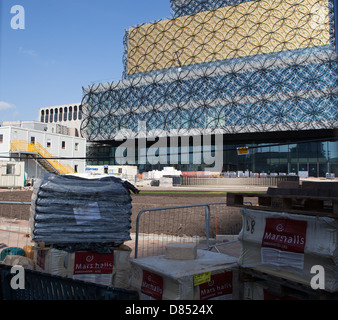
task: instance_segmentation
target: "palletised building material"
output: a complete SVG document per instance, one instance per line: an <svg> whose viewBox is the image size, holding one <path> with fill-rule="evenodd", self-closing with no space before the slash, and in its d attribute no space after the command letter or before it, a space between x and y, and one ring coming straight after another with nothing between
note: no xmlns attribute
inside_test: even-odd
<svg viewBox="0 0 338 320"><path fill-rule="evenodd" d="M137 191L130 183L114 177L107 177L99 179L86 179L73 176L61 176L46 174L44 178L35 185L32 199L30 223L33 241L42 242L48 245L58 246L64 248L71 247L73 251L84 250L98 246L110 247L108 246L118 246L126 241L130 240L131 218L132 208L130 190Z"/></svg>
<svg viewBox="0 0 338 320"><path fill-rule="evenodd" d="M243 209L243 228L238 237L242 245L242 251L239 260L239 265L245 268L251 268L260 272L266 273L311 287L311 281L314 276L312 267L319 265L323 267L325 271L324 287L326 291L331 292L338 291L338 270L337 266L338 262L338 221L334 218L292 214L284 212L275 212L259 210Z"/></svg>
<svg viewBox="0 0 338 320"><path fill-rule="evenodd" d="M165 255L134 259L130 259L132 271L131 288L139 291L142 300L207 300L212 299L229 300L238 298L238 267L236 258L226 255L203 250L197 250L197 258L193 260L172 260L166 259Z"/></svg>

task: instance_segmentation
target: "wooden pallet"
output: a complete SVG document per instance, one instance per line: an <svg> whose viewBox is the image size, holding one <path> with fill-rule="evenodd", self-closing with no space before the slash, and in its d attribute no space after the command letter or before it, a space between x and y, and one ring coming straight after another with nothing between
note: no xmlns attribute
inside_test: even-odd
<svg viewBox="0 0 338 320"><path fill-rule="evenodd" d="M291 297L302 300L338 300L338 292L330 292L323 290L313 290L310 286L292 281L250 268L239 267L239 289L240 297L243 296L243 284L246 282L255 282L260 284L264 287L266 291L275 296L280 298L287 297Z"/></svg>
<svg viewBox="0 0 338 320"><path fill-rule="evenodd" d="M307 215L324 216L334 218L338 218L338 198L334 197L309 196L299 195L276 195L256 193L227 193L227 205L235 207L244 207L252 209L273 211ZM258 198L258 205L249 205L244 203L244 198Z"/></svg>

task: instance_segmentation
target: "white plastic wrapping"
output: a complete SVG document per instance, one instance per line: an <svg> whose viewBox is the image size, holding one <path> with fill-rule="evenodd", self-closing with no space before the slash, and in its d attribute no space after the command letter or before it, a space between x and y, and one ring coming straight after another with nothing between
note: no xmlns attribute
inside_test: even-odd
<svg viewBox="0 0 338 320"><path fill-rule="evenodd" d="M164 255L160 256L131 259L132 276L131 285L133 289L138 290L142 300L143 299L170 300L186 300L231 299L238 296L237 287L238 267L236 258L223 254L211 252L203 250L197 250L197 258L194 260L172 260L166 259ZM194 276L203 273L211 273L211 280L199 285L194 285Z"/></svg>
<svg viewBox="0 0 338 320"><path fill-rule="evenodd" d="M130 276L131 274L129 260L131 249L124 245L119 248L112 248L111 253L107 254L100 254L93 252L77 252L71 253L53 248L35 250L34 255L34 260L37 271L44 272L54 275L90 282L102 285L128 289L130 285Z"/></svg>
<svg viewBox="0 0 338 320"><path fill-rule="evenodd" d="M315 274L311 272L312 267L318 265L323 266L325 273L325 291L334 292L338 290L338 272L337 268L338 258L338 223L336 219L325 217L321 217L247 209L243 209L243 228L239 235L239 239L242 245L242 251L239 260L239 264L243 267L247 267L293 281L304 284L311 287L311 280Z"/></svg>

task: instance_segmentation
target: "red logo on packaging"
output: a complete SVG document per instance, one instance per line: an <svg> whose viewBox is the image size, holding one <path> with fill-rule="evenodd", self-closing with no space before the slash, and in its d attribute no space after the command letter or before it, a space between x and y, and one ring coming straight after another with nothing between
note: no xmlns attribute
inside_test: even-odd
<svg viewBox="0 0 338 320"><path fill-rule="evenodd" d="M233 276L232 271L228 271L230 272L225 272L218 274L212 275L211 277L211 281L200 285L199 287L200 291L200 299L202 300L206 300L220 296L226 295L228 294L232 294L232 282Z"/></svg>
<svg viewBox="0 0 338 320"><path fill-rule="evenodd" d="M304 253L306 238L307 222L288 219L270 218L266 218L266 223L265 230L263 236L262 243L262 247L268 248L272 248L277 249L281 251L287 251L297 253Z"/></svg>
<svg viewBox="0 0 338 320"><path fill-rule="evenodd" d="M163 292L163 278L160 276L150 272L143 270L143 277L142 281L141 292L147 295L152 297L157 300L162 300Z"/></svg>
<svg viewBox="0 0 338 320"><path fill-rule="evenodd" d="M106 254L102 254L90 252L76 252L75 254L74 271L73 275L86 274L111 274L113 270L114 258L114 253Z"/></svg>

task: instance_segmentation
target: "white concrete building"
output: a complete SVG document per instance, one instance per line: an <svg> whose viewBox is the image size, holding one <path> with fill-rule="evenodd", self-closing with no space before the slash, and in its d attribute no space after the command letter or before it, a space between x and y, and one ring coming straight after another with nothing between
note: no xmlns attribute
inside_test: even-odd
<svg viewBox="0 0 338 320"><path fill-rule="evenodd" d="M26 182L32 179L38 178L48 171L62 174L77 173L85 173L86 139L78 137L61 134L55 132L62 132L62 126L42 124L38 122L13 122L10 126L8 122L4 122L0 128L0 160L5 161L20 161L24 162L24 177Z"/></svg>
<svg viewBox="0 0 338 320"><path fill-rule="evenodd" d="M71 104L57 106L45 107L39 109L39 116L40 122L48 125L53 124L57 124L63 126L69 130L66 134L74 136L79 137L81 136L80 129L81 124L83 120L83 107L80 102L79 103Z"/></svg>
<svg viewBox="0 0 338 320"><path fill-rule="evenodd" d="M36 130L40 131L44 131L50 133L55 133L65 135L69 135L68 128L65 126L61 124L52 123L48 123L48 124L35 121L3 121L1 126L3 127L10 126Z"/></svg>

